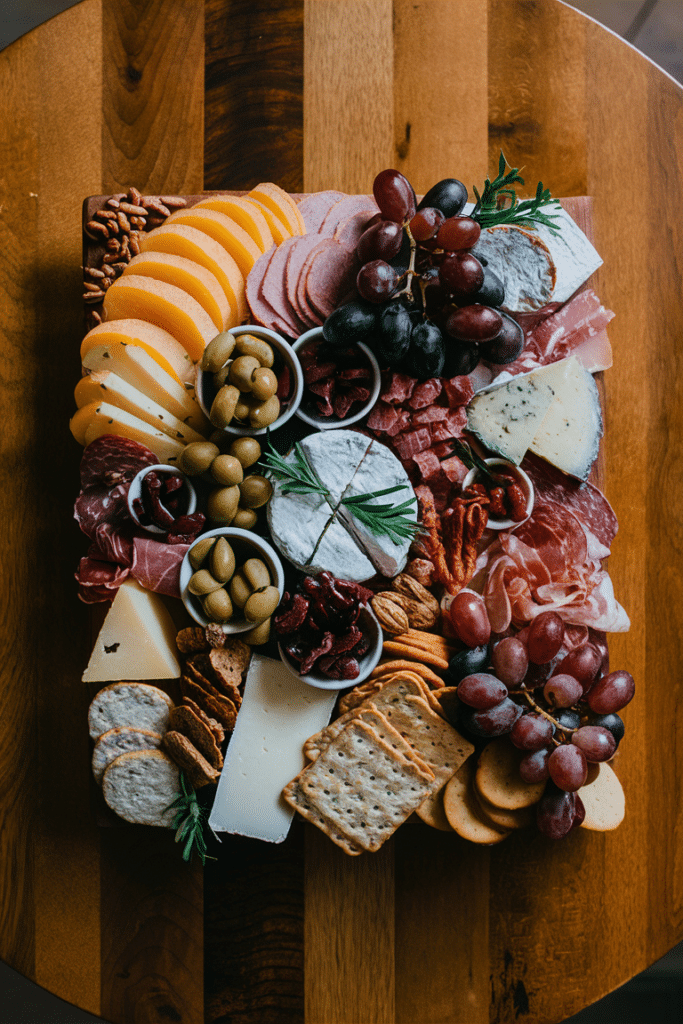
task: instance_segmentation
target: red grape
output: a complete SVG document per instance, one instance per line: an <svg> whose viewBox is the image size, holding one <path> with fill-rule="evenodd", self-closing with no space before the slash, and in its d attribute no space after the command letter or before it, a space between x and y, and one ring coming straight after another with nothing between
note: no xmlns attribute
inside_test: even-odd
<svg viewBox="0 0 683 1024"><path fill-rule="evenodd" d="M450 252L472 248L478 240L481 233L481 225L468 216L459 216L446 219L438 230L437 237L437 243L438 247Z"/></svg>
<svg viewBox="0 0 683 1024"><path fill-rule="evenodd" d="M457 252L445 257L439 268L439 276L441 282L463 295L468 295L477 291L482 285L484 278L484 269L480 262L469 252Z"/></svg>
<svg viewBox="0 0 683 1024"><path fill-rule="evenodd" d="M527 648L530 661L536 664L543 664L549 662L560 650L564 636L564 625L562 619L554 612L542 612L531 621L527 641Z"/></svg>
<svg viewBox="0 0 683 1024"><path fill-rule="evenodd" d="M510 737L513 744L520 749L533 752L545 747L551 741L554 730L552 723L542 715L536 714L524 714L517 721L513 727Z"/></svg>
<svg viewBox="0 0 683 1024"><path fill-rule="evenodd" d="M569 652L566 656L557 666L557 674L568 674L577 679L582 685L584 694L589 690L600 668L602 658L596 647L590 643L586 643Z"/></svg>
<svg viewBox="0 0 683 1024"><path fill-rule="evenodd" d="M544 747L526 755L521 761L519 767L520 776L524 782L530 783L535 783L546 780L549 776L548 767L548 760L553 748L549 747Z"/></svg>
<svg viewBox="0 0 683 1024"><path fill-rule="evenodd" d="M506 687L496 676L486 673L474 673L464 678L459 684L457 690L457 695L463 703L478 710L488 710L500 704L509 695Z"/></svg>
<svg viewBox="0 0 683 1024"><path fill-rule="evenodd" d="M386 301L396 288L399 276L396 270L387 263L381 260L375 260L362 266L357 277L356 283L359 294L368 301L378 303Z"/></svg>
<svg viewBox="0 0 683 1024"><path fill-rule="evenodd" d="M484 344L481 349L482 357L488 361L498 365L504 365L514 361L523 350L525 337L522 328L510 317L504 316L501 331L494 339Z"/></svg>
<svg viewBox="0 0 683 1024"><path fill-rule="evenodd" d="M403 233L400 225L392 221L380 220L379 222L366 229L360 238L356 250L359 260L363 263L379 259L388 261L398 254L401 248Z"/></svg>
<svg viewBox="0 0 683 1024"><path fill-rule="evenodd" d="M448 317L445 326L446 332L452 337L462 341L483 342L491 340L498 334L502 326L502 316L495 310L477 303L454 310Z"/></svg>
<svg viewBox="0 0 683 1024"><path fill-rule="evenodd" d="M574 825L575 803L574 793L565 791L549 783L543 796L537 806L537 827L542 834L551 839L560 839L567 835Z"/></svg>
<svg viewBox="0 0 683 1024"><path fill-rule="evenodd" d="M613 755L616 749L617 743L612 733L605 728L598 726L589 725L579 728L572 736L572 744L582 751L588 761L595 763L609 760Z"/></svg>
<svg viewBox="0 0 683 1024"><path fill-rule="evenodd" d="M416 211L416 201L414 192L408 180L398 171L394 169L385 169L376 176L373 185L373 193L378 206L385 219L402 224L413 217Z"/></svg>
<svg viewBox="0 0 683 1024"><path fill-rule="evenodd" d="M492 657L492 665L499 678L508 686L518 686L525 677L528 667L528 657L525 645L515 637L506 637L494 646Z"/></svg>
<svg viewBox="0 0 683 1024"><path fill-rule="evenodd" d="M632 676L627 672L622 670L613 672L597 681L588 694L587 701L591 710L599 714L608 714L622 710L632 699L635 692L635 683Z"/></svg>
<svg viewBox="0 0 683 1024"><path fill-rule="evenodd" d="M450 605L449 614L455 631L459 639L469 647L477 647L488 643L491 633L491 628L486 607L482 598L476 593L464 590L457 594Z"/></svg>
<svg viewBox="0 0 683 1024"><path fill-rule="evenodd" d="M579 789L585 784L587 776L587 760L583 750L572 744L563 744L555 748L548 759L548 769L551 778L556 785L567 792L574 792Z"/></svg>
<svg viewBox="0 0 683 1024"><path fill-rule="evenodd" d="M575 804L572 828L579 827L584 821L586 813L584 804L578 793L574 793Z"/></svg>
<svg viewBox="0 0 683 1024"><path fill-rule="evenodd" d="M438 209L431 207L427 207L417 212L410 222L409 227L414 239L418 242L423 242L434 238L440 226L445 220L444 214Z"/></svg>
<svg viewBox="0 0 683 1024"><path fill-rule="evenodd" d="M581 697L584 692L580 682L568 674L558 674L551 677L544 687L544 696L551 707L566 708L572 707Z"/></svg>
<svg viewBox="0 0 683 1024"><path fill-rule="evenodd" d="M463 709L462 719L464 726L477 735L495 737L509 733L517 720L523 714L523 709L508 697L494 707L486 710Z"/></svg>

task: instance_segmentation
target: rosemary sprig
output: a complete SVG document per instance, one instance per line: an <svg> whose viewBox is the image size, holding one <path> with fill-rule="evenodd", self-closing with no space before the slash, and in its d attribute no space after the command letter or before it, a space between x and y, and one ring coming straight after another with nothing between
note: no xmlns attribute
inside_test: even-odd
<svg viewBox="0 0 683 1024"><path fill-rule="evenodd" d="M414 537L421 528L414 519L408 518L407 514L416 499L412 497L399 504L372 504L370 500L405 489L401 484L375 492L370 492L341 499L341 504L348 508L352 515L377 536L388 536L396 545L401 540Z"/></svg>
<svg viewBox="0 0 683 1024"><path fill-rule="evenodd" d="M558 216L557 212L544 212L540 209L545 206L558 207L559 201L552 198L549 190L544 188L542 182L538 182L535 198L526 200L518 200L513 185L524 184L524 180L519 174L519 168L511 168L506 173L507 162L501 150L499 162L498 175L492 183L487 177L482 194L473 186L477 202L470 216L479 222L483 228L504 224L516 224L522 226L544 225L554 232L560 230L555 222Z"/></svg>
<svg viewBox="0 0 683 1024"><path fill-rule="evenodd" d="M478 455L471 447L468 443L454 438L451 443L453 453L470 469L477 469L483 475L489 479L494 485L506 484L509 482L493 471Z"/></svg>
<svg viewBox="0 0 683 1024"><path fill-rule="evenodd" d="M180 772L181 793L174 802L170 804L168 809L177 809L171 826L176 830L175 841L183 844L182 856L184 861L189 862L194 852L198 855L203 866L207 858L207 849L204 832L205 823L207 814L206 809L199 804L195 790L186 780L184 773Z"/></svg>
<svg viewBox="0 0 683 1024"><path fill-rule="evenodd" d="M294 447L294 459L288 463L273 447L269 439L268 444L268 450L261 460L267 469L279 479L284 481L282 488L283 494L294 493L302 494L311 493L317 493L325 496L330 493L321 483L311 468L298 441Z"/></svg>

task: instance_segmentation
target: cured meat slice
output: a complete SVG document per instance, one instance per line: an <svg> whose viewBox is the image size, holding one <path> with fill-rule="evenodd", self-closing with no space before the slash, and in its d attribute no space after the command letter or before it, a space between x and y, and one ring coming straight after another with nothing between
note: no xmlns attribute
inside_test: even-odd
<svg viewBox="0 0 683 1024"><path fill-rule="evenodd" d="M371 217L367 211L363 210L340 222L335 231L333 237L337 241L346 249L351 252L355 252L357 246L361 236L364 232Z"/></svg>
<svg viewBox="0 0 683 1024"><path fill-rule="evenodd" d="M131 567L134 559L133 528L117 527L107 522L99 522L95 529L95 539L88 553L89 557L102 561L113 562L125 567Z"/></svg>
<svg viewBox="0 0 683 1024"><path fill-rule="evenodd" d="M306 330L307 326L298 316L292 304L289 300L285 279L286 268L291 249L303 236L294 236L285 240L275 249L263 275L259 289L259 293L263 301L269 304L280 318L288 327L287 333L293 337L297 337Z"/></svg>
<svg viewBox="0 0 683 1024"><path fill-rule="evenodd" d="M318 235L318 243L307 255L300 272L296 290L296 298L295 307L301 310L302 314L313 322L314 326L321 326L324 320L317 311L311 306L306 289L306 280L313 260L319 251L337 244L330 238L322 238Z"/></svg>
<svg viewBox="0 0 683 1024"><path fill-rule="evenodd" d="M130 572L143 588L172 597L180 598L180 588L179 584L180 566L189 545L185 544L170 545L145 537L136 537L134 541L134 561Z"/></svg>
<svg viewBox="0 0 683 1024"><path fill-rule="evenodd" d="M285 285L288 301L298 318L309 329L320 325L321 321L317 314L313 317L313 312L307 304L303 304L299 296L299 286L308 264L308 256L322 244L321 238L315 234L308 234L303 236L297 236L292 240L295 244L291 245L289 249L285 269Z"/></svg>
<svg viewBox="0 0 683 1024"><path fill-rule="evenodd" d="M94 487L82 492L76 500L74 508L74 517L78 523L81 530L92 540L96 540L96 532L99 525L107 523L114 527L122 525L130 520L126 501L129 482L110 489L102 486Z"/></svg>
<svg viewBox="0 0 683 1024"><path fill-rule="evenodd" d="M277 250L274 248L263 254L256 262L249 273L246 280L246 298L254 320L263 326L281 333L288 334L291 326L284 322L272 305L263 295L261 291L261 286L271 260Z"/></svg>
<svg viewBox="0 0 683 1024"><path fill-rule="evenodd" d="M104 434L93 441L84 450L80 465L81 488L85 491L91 488L101 486L112 488L121 483L130 482L141 469L157 463L157 458L147 447L135 441L114 434Z"/></svg>
<svg viewBox="0 0 683 1024"><path fill-rule="evenodd" d="M558 505L569 508L583 525L597 538L599 542L609 548L617 533L618 525L616 514L602 492L592 483L580 483L568 477L550 464L530 453L526 457L522 465L534 484L537 503L551 501Z"/></svg>
<svg viewBox="0 0 683 1024"><path fill-rule="evenodd" d="M329 246L317 251L314 255L305 279L305 290L309 303L316 312L324 318L330 315L352 291L360 264L354 254L347 251L336 241Z"/></svg>
<svg viewBox="0 0 683 1024"><path fill-rule="evenodd" d="M121 567L111 562L97 560L89 557L85 557L80 560L78 571L74 575L79 584L78 594L81 601L88 604L112 600L118 588L130 574L130 569Z"/></svg>
<svg viewBox="0 0 683 1024"><path fill-rule="evenodd" d="M332 238L339 225L357 213L367 213L368 220L380 210L372 196L358 196L354 195L345 197L337 202L330 208L319 229L319 233Z"/></svg>
<svg viewBox="0 0 683 1024"><path fill-rule="evenodd" d="M330 208L337 202L346 197L344 193L333 190L327 190L308 195L298 203L298 209L304 220L308 234L318 232Z"/></svg>

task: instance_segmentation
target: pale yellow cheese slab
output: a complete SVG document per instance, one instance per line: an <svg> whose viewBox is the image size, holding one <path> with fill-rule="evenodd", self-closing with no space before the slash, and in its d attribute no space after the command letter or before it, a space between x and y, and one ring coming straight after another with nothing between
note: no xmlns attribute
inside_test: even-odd
<svg viewBox="0 0 683 1024"><path fill-rule="evenodd" d="M124 318L100 324L91 329L81 343L81 360L95 346L118 343L135 345L147 352L166 373L176 377L180 384L194 383L195 373L194 364L185 350L172 334L148 322L138 319Z"/></svg>
<svg viewBox="0 0 683 1024"><path fill-rule="evenodd" d="M106 434L112 434L128 438L146 446L153 452L160 463L176 466L185 445L135 416L108 403L92 402L78 410L70 422L70 428L73 435L80 444L87 445L97 438Z"/></svg>
<svg viewBox="0 0 683 1024"><path fill-rule="evenodd" d="M233 219L220 212L210 209L192 207L187 210L178 210L167 219L166 224L181 224L196 228L207 234L228 251L232 255L245 279L262 252L247 232Z"/></svg>
<svg viewBox="0 0 683 1024"><path fill-rule="evenodd" d="M241 197L216 195L200 201L193 209L208 209L217 211L231 218L246 231L258 247L261 253L268 251L274 244L274 238L263 213L251 202Z"/></svg>
<svg viewBox="0 0 683 1024"><path fill-rule="evenodd" d="M172 437L186 444L206 440L205 436L194 429L138 390L111 370L93 372L81 378L75 388L75 399L78 409L92 402L107 402L135 416Z"/></svg>

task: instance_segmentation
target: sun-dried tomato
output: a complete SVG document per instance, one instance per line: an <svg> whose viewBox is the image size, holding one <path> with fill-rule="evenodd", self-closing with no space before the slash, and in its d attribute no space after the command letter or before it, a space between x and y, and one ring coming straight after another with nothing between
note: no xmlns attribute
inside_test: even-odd
<svg viewBox="0 0 683 1024"><path fill-rule="evenodd" d="M202 531L206 523L206 517L201 513L197 512L178 517L168 531L167 538L167 543L172 544L191 544Z"/></svg>
<svg viewBox="0 0 683 1024"><path fill-rule="evenodd" d="M334 658L328 655L320 659L318 663L318 668L329 678L344 681L349 681L357 678L360 673L360 667L356 658L351 656L343 656L338 658Z"/></svg>
<svg viewBox="0 0 683 1024"><path fill-rule="evenodd" d="M303 626L307 619L310 605L310 599L299 593L295 593L291 598L285 593L283 600L284 607L274 619L274 624L277 634L286 635L294 632ZM285 603L284 598L289 598Z"/></svg>
<svg viewBox="0 0 683 1024"><path fill-rule="evenodd" d="M334 635L330 632L326 632L323 636L322 640L319 646L312 649L302 659L300 665L300 671L302 675L309 673L313 668L317 660L324 655L329 653L333 646L334 642Z"/></svg>
<svg viewBox="0 0 683 1024"><path fill-rule="evenodd" d="M519 484L515 482L510 484L506 490L508 500L510 508L510 518L516 522L520 522L527 518L527 501L523 490Z"/></svg>

